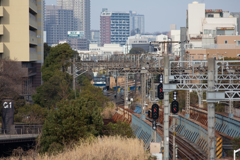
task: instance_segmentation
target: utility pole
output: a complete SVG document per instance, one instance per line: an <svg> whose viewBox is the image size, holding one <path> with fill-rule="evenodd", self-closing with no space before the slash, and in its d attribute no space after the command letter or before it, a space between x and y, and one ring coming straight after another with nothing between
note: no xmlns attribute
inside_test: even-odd
<svg viewBox="0 0 240 160"><path fill-rule="evenodd" d="M234 113L234 111L233 108L234 110L233 105L233 100L229 100L229 117L232 118ZM232 84L232 80L230 78L230 84ZM232 90L231 89L231 91L232 91Z"/></svg>
<svg viewBox="0 0 240 160"><path fill-rule="evenodd" d="M125 86L124 90L125 88L124 95L124 108L128 108L128 73L125 73Z"/></svg>
<svg viewBox="0 0 240 160"><path fill-rule="evenodd" d="M154 78L154 74L152 74L151 77L151 92L152 90L151 97L151 101L155 101L155 91Z"/></svg>
<svg viewBox="0 0 240 160"><path fill-rule="evenodd" d="M208 137L208 149L209 153L208 156L208 160L215 160L215 153L216 149L215 148L216 144L215 137L215 104L212 102L208 102ZM208 61L208 92L214 92L215 90L215 75L214 77L215 69L215 59L213 58L209 58Z"/></svg>
<svg viewBox="0 0 240 160"><path fill-rule="evenodd" d="M176 160L176 150L175 137L175 127L176 121L175 123L176 119L173 115L172 119L173 117L173 160Z"/></svg>
<svg viewBox="0 0 240 160"><path fill-rule="evenodd" d="M186 114L185 112L185 118L190 118L190 91L188 90L187 89L186 94L185 106L186 104L185 108L186 106L186 112L185 110Z"/></svg>
<svg viewBox="0 0 240 160"><path fill-rule="evenodd" d="M141 73L141 119L144 120L145 120L145 104L146 90L146 74L145 73Z"/></svg>
<svg viewBox="0 0 240 160"><path fill-rule="evenodd" d="M138 74L136 72L135 77L135 95L137 92L137 78Z"/></svg>
<svg viewBox="0 0 240 160"><path fill-rule="evenodd" d="M169 93L168 91L164 91L164 160L169 160ZM164 83L165 85L169 84L169 57L167 53L165 56L164 54Z"/></svg>

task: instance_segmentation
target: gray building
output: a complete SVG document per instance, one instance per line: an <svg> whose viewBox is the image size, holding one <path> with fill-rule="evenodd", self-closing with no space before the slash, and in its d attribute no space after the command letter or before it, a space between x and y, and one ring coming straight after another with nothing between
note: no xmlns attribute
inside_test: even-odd
<svg viewBox="0 0 240 160"><path fill-rule="evenodd" d="M144 15L140 15L133 11L129 11L130 15L130 29L131 35L138 34L143 34L145 31L145 22Z"/></svg>
<svg viewBox="0 0 240 160"><path fill-rule="evenodd" d="M126 41L130 34L130 14L125 12L107 12L109 11L105 8L104 7L102 14L101 12L100 21L100 31L101 43L102 47L104 44L118 44L123 45L127 42Z"/></svg>
<svg viewBox="0 0 240 160"><path fill-rule="evenodd" d="M75 31L76 29L75 21L73 17L73 12L72 10L62 9L61 6L47 5L46 4L45 17L45 27L47 34L47 41L48 45L57 44L58 44L60 40L64 40L67 39L67 32L70 31Z"/></svg>
<svg viewBox="0 0 240 160"><path fill-rule="evenodd" d="M89 31L91 32L91 37L90 44L96 44L100 45L100 31L98 30L93 30Z"/></svg>
<svg viewBox="0 0 240 160"><path fill-rule="evenodd" d="M90 0L57 0L57 5L62 7L62 9L66 9L73 10L73 15L76 21L77 27L76 31L84 31L84 37L89 40L91 39L90 30Z"/></svg>
<svg viewBox="0 0 240 160"><path fill-rule="evenodd" d="M72 49L83 50L87 50L85 51L89 50L89 41L86 39L73 38L69 38L68 40L67 38L67 42L71 47Z"/></svg>
<svg viewBox="0 0 240 160"><path fill-rule="evenodd" d="M234 16L232 17L237 17L237 31L239 36L240 34L240 12L231 12L230 15Z"/></svg>

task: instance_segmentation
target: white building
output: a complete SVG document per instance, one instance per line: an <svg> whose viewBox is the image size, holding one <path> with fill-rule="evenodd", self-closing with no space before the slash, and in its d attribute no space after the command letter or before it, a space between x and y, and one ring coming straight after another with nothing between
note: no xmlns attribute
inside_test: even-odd
<svg viewBox="0 0 240 160"><path fill-rule="evenodd" d="M161 35L156 36L156 41L162 42L166 41L164 42L169 41L168 36L166 35L161 34ZM162 52L167 53L167 46L166 42L164 47L164 43L162 43L161 42L160 46L159 50L160 48L160 53L164 53ZM165 51L164 49L165 48Z"/></svg>
<svg viewBox="0 0 240 160"><path fill-rule="evenodd" d="M171 40L174 41L180 42L180 30L171 30L170 35L171 33ZM175 56L179 56L180 54L181 49L180 48L180 44L178 43L172 43L172 52Z"/></svg>
<svg viewBox="0 0 240 160"><path fill-rule="evenodd" d="M120 46L120 44L104 44L104 46L102 46L102 47L96 44L89 44L89 50L90 52L94 52L98 54L98 55L107 54L114 54L114 53L118 54L122 54L123 52L123 47Z"/></svg>
<svg viewBox="0 0 240 160"><path fill-rule="evenodd" d="M187 19L187 29L188 27L187 35L189 42L189 43L186 48L202 48L203 45L208 44L214 44L214 38L218 35L237 35L238 33L237 28L237 18L232 16L226 11L222 11L222 9L218 9L214 10L210 9L205 9L205 4L203 3L194 2L190 4L188 4Z"/></svg>
<svg viewBox="0 0 240 160"><path fill-rule="evenodd" d="M154 35L146 35L136 34L136 35L128 37L127 41L125 45L123 45L123 50L124 54L125 54L129 53L132 48L134 47L138 47L144 49L147 53L149 50L149 46L151 41L156 41L156 36ZM154 50L152 49L154 48L150 48L150 51Z"/></svg>
<svg viewBox="0 0 240 160"><path fill-rule="evenodd" d="M127 44L130 44L128 45L132 44L136 44L149 43L152 41L156 41L156 36L154 35L144 35L136 34L136 35L128 37Z"/></svg>

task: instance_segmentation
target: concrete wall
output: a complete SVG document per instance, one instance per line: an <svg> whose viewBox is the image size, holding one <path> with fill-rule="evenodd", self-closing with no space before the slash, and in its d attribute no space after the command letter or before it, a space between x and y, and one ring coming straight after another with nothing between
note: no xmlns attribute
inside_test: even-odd
<svg viewBox="0 0 240 160"><path fill-rule="evenodd" d="M240 36L217 36L216 41L217 44L225 44L226 39L227 40L227 44L235 44L236 45L238 40L239 42L240 40Z"/></svg>

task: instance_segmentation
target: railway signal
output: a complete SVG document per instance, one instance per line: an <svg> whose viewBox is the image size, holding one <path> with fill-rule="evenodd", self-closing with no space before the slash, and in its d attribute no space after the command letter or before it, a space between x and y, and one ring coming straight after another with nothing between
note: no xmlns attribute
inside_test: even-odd
<svg viewBox="0 0 240 160"><path fill-rule="evenodd" d="M177 101L175 99L171 104L171 110L173 114L177 114L179 111L179 105Z"/></svg>
<svg viewBox="0 0 240 160"><path fill-rule="evenodd" d="M158 86L158 98L162 100L163 99L164 99L163 85L163 76L164 75L160 74L160 78L159 81L160 79L159 83L160 82Z"/></svg>
<svg viewBox="0 0 240 160"><path fill-rule="evenodd" d="M163 85L161 82L158 86L158 98L162 100L163 99L164 99Z"/></svg>
<svg viewBox="0 0 240 160"><path fill-rule="evenodd" d="M157 104L153 104L152 107L152 118L155 120L159 118L159 106Z"/></svg>

